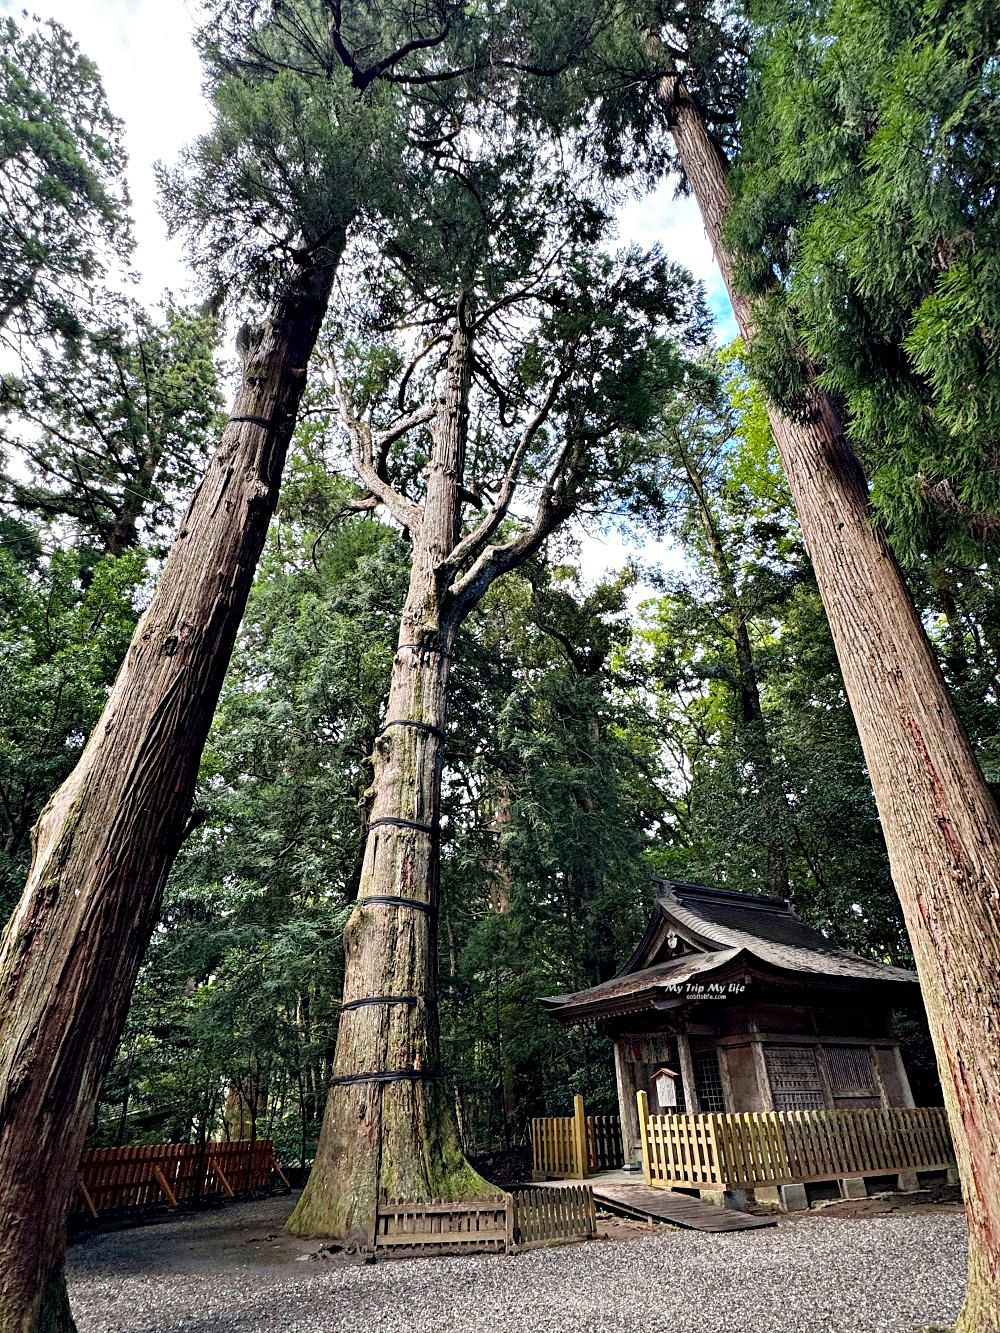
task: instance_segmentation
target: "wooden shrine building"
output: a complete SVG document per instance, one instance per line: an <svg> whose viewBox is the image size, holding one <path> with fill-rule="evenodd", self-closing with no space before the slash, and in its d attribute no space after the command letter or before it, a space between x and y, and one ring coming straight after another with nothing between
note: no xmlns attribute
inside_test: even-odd
<svg viewBox="0 0 1000 1333"><path fill-rule="evenodd" d="M545 998L540 1002L563 1024L594 1022L613 1039L625 1160L635 1160L641 1140L635 1092L646 1090L651 1113L912 1107L914 1103L900 1051L889 1029L890 1010L921 1003L915 973L865 959L838 947L799 918L784 899L659 879L653 914L639 946L615 978L584 991Z"/></svg>

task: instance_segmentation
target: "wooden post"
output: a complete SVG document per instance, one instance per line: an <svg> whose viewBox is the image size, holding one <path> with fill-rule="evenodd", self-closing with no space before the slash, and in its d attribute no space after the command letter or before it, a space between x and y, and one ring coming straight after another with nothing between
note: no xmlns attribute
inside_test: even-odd
<svg viewBox="0 0 1000 1333"><path fill-rule="evenodd" d="M585 1115L584 1098L577 1093L574 1097L574 1110L573 1133L576 1161L575 1179L586 1179L588 1161L586 1119Z"/></svg>
<svg viewBox="0 0 1000 1333"><path fill-rule="evenodd" d="M689 1113L698 1113L701 1109L698 1101L689 1039L687 1035L678 1033L676 1037L676 1041L685 1105L685 1110Z"/></svg>
<svg viewBox="0 0 1000 1333"><path fill-rule="evenodd" d="M82 1175L78 1174L78 1186L85 1203L94 1220L98 1220L99 1215L93 1199L83 1179Z"/></svg>
<svg viewBox="0 0 1000 1333"><path fill-rule="evenodd" d="M173 1207L178 1207L178 1200L159 1166L154 1165L152 1169L153 1174L163 1192L167 1197Z"/></svg>
<svg viewBox="0 0 1000 1333"><path fill-rule="evenodd" d="M908 1075L904 1063L900 1047L897 1043L892 1049L902 1092L902 1107L913 1108L915 1104Z"/></svg>
<svg viewBox="0 0 1000 1333"><path fill-rule="evenodd" d="M627 1168L633 1161L634 1148L641 1135L636 1110L636 1088L634 1074L634 1066L626 1058L624 1042L617 1040L613 1044L623 1152L623 1163Z"/></svg>
<svg viewBox="0 0 1000 1333"><path fill-rule="evenodd" d="M272 1172L277 1174L287 1190L291 1188L288 1179L283 1171L276 1158L272 1154L271 1168Z"/></svg>
<svg viewBox="0 0 1000 1333"><path fill-rule="evenodd" d="M763 1046L759 1040L753 1040L752 1045L752 1050L758 1085L759 1108L747 1108L764 1111L774 1111L775 1109L772 1091Z"/></svg>
<svg viewBox="0 0 1000 1333"><path fill-rule="evenodd" d="M225 1190L230 1197L235 1197L234 1191L223 1170L220 1162L218 1158L210 1158L208 1164L214 1172Z"/></svg>
<svg viewBox="0 0 1000 1333"><path fill-rule="evenodd" d="M637 1104L644 1178L647 1185L652 1185L649 1156L648 1131L648 1098L645 1090L640 1089L637 1093Z"/></svg>

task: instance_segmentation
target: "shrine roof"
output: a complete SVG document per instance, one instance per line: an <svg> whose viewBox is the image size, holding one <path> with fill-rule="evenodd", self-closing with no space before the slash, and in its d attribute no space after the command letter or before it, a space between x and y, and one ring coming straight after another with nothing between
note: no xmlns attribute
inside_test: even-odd
<svg viewBox="0 0 1000 1333"><path fill-rule="evenodd" d="M914 973L846 951L799 917L785 899L670 880L656 880L657 894L648 927L632 956L614 979L575 993L545 997L539 1002L562 1021L571 1022L647 1008L667 1009L696 998L714 983L720 985L728 975L755 969L795 976L814 985L852 986L868 990L873 986L909 993L918 982Z"/></svg>

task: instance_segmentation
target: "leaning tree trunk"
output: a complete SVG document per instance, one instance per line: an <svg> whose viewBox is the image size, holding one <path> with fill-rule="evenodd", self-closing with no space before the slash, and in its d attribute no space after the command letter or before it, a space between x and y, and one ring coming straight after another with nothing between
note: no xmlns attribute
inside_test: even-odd
<svg viewBox="0 0 1000 1333"><path fill-rule="evenodd" d="M357 903L344 931L345 977L334 1069L321 1135L309 1181L287 1225L294 1233L330 1236L349 1246L371 1247L378 1199L476 1198L496 1193L464 1160L450 1094L441 1069L436 987L440 799L450 655L458 625L446 616L446 585L439 568L459 536L472 342L460 324L451 342L444 395L436 414L423 515L412 532L413 550L410 580L392 672L385 722L376 743L369 823Z"/></svg>
<svg viewBox="0 0 1000 1333"><path fill-rule="evenodd" d="M770 404L769 417L816 574L868 766L889 853L893 878L912 944L937 1057L964 1191L970 1243L967 1296L957 1326L959 1333L996 1333L1000 1328L1000 817L956 714L937 661L896 562L870 506L867 484L832 401L809 379L800 416L794 419ZM673 136L729 291L741 333L749 342L754 334L754 305L736 289L722 231L729 198L725 163L692 99L674 79L662 88L674 119Z"/></svg>
<svg viewBox="0 0 1000 1333"><path fill-rule="evenodd" d="M186 828L202 750L275 504L287 448L305 382L306 366L326 308L337 255L318 265L295 271L281 292L244 367L243 382L221 443L189 507L150 604L138 625L112 693L75 769L51 799L34 829L34 854L25 890L0 945L0 1333L59 1333L73 1328L63 1275L66 1218L76 1190L76 1169L101 1082L124 1023L137 970L158 914L163 885Z"/></svg>

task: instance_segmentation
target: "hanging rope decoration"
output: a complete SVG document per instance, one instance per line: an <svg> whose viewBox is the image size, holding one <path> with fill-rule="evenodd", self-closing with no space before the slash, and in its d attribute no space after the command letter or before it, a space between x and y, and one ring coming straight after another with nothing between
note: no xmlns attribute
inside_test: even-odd
<svg viewBox="0 0 1000 1333"><path fill-rule="evenodd" d="M369 826L370 830L380 826L394 826L412 829L432 835L436 834L437 830L434 826L416 821L393 817L382 817L372 821Z"/></svg>
<svg viewBox="0 0 1000 1333"><path fill-rule="evenodd" d="M367 1083L374 1083L379 1084L403 1081L433 1080L443 1078L443 1072L411 1068L396 1070L336 1076L329 1080L331 1085L345 1085Z"/></svg>
<svg viewBox="0 0 1000 1333"><path fill-rule="evenodd" d="M418 1007L423 1003L423 997L415 995L389 995L385 996L373 996L356 999L341 1004L341 1013L366 1006L381 1005L402 1005Z"/></svg>

